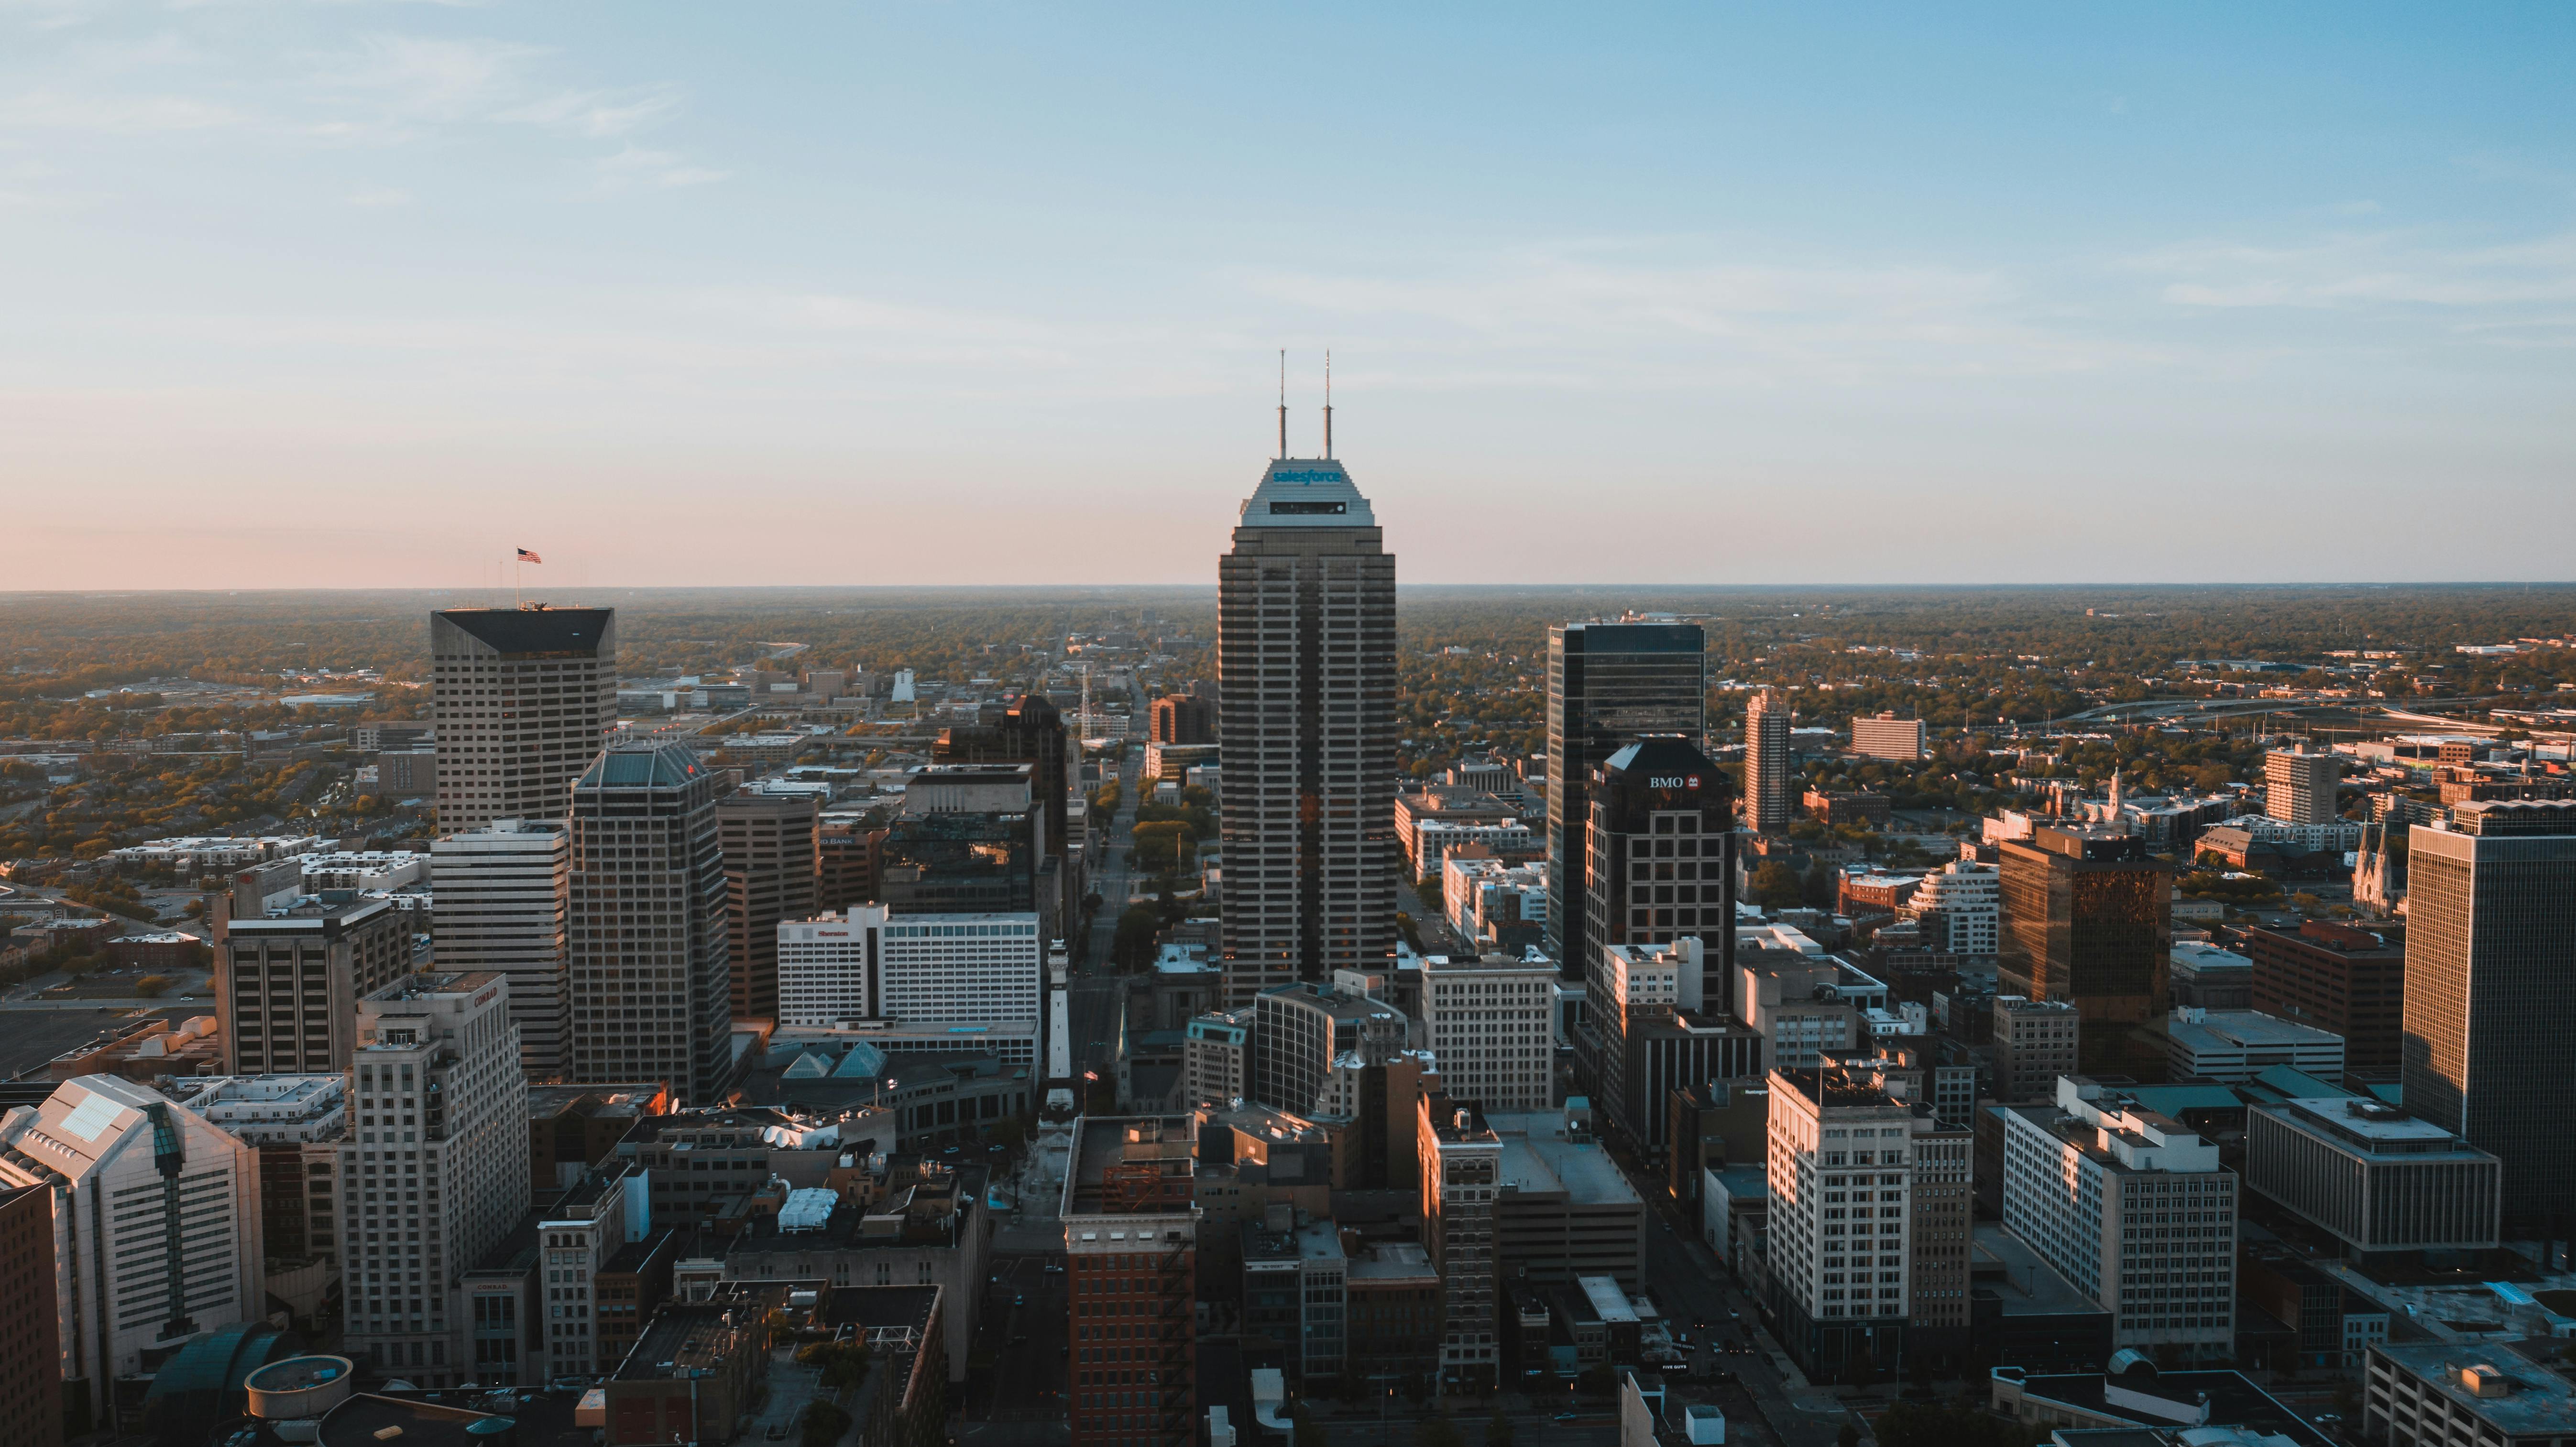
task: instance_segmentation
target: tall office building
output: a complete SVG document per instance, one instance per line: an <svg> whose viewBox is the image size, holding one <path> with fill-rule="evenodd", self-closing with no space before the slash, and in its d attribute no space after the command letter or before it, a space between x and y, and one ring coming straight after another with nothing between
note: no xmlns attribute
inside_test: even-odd
<svg viewBox="0 0 2576 1447"><path fill-rule="evenodd" d="M1396 1008L1373 997L1299 981L1266 991L1254 1001L1251 1054L1254 1099L1300 1116L1318 1113L1317 1102L1332 1082L1337 1063L1352 1059L1364 1066L1383 1065L1406 1048L1409 1032L1407 1017Z"/></svg>
<svg viewBox="0 0 2576 1447"><path fill-rule="evenodd" d="M1231 549L1219 562L1220 833L1225 864L1222 948L1228 1008L1240 1008L1280 984L1328 979L1335 969L1383 969L1394 955L1399 862L1393 817L1395 786L1395 557L1386 551L1371 506L1336 460L1286 458L1283 451L1242 506Z"/></svg>
<svg viewBox="0 0 2576 1447"><path fill-rule="evenodd" d="M2576 1138L2566 1127L2576 1115L2576 1075L2567 1068L2567 1042L2576 1037L2576 802L2493 801L2456 804L2450 830L2419 827L2410 832L2410 877L2404 973L2402 1090L2407 1111L2452 1131L2502 1160L2507 1233L2537 1225L2566 1226L2576 1192Z"/></svg>
<svg viewBox="0 0 2576 1447"><path fill-rule="evenodd" d="M1702 940L1705 978L1681 991L1692 1002L1726 998L1735 960L1734 883L1736 841L1731 795L1725 775L1686 737L1656 735L1629 743L1596 765L1587 795L1585 929L1587 998L1593 1002L1578 1040L1578 1060L1588 1087L1609 1088L1601 1061L1609 1020L1598 1004L1611 998L1608 950L1614 947L1667 945L1690 936Z"/></svg>
<svg viewBox="0 0 2576 1447"><path fill-rule="evenodd" d="M2058 1078L2079 1072L2081 1017L2071 1002L2034 1000L2018 995L1995 996L1991 1006L1995 1098L2008 1103L2037 1103L2053 1099Z"/></svg>
<svg viewBox="0 0 2576 1447"><path fill-rule="evenodd" d="M1447 1089L1494 1111L1521 1112L1544 1110L1553 1102L1554 1008L1558 973L1548 963L1505 952L1480 956L1433 956L1423 960L1419 1012L1427 1036L1423 1044L1437 1059Z"/></svg>
<svg viewBox="0 0 2576 1447"><path fill-rule="evenodd" d="M2171 867L2149 856L2144 839L2126 834L2120 826L2069 825L2037 828L2030 838L2000 843L2002 931L1998 972L2001 990L2033 999L2073 1002L2086 1025L2140 1023L2166 1010L2171 946Z"/></svg>
<svg viewBox="0 0 2576 1447"><path fill-rule="evenodd" d="M2336 782L2341 772L2341 759L2332 753L2312 752L2302 747L2289 750L2265 754L2266 814L2271 819L2297 825L2333 824L2340 816L2336 807Z"/></svg>
<svg viewBox="0 0 2576 1447"><path fill-rule="evenodd" d="M716 812L724 785L681 744L638 740L618 743L601 752L572 789L572 867L568 951L572 1056L568 1077L574 1083L664 1082L683 1105L704 1106L718 1102L730 1078L730 981L726 883Z"/></svg>
<svg viewBox="0 0 2576 1447"><path fill-rule="evenodd" d="M1492 1383L1501 1365L1496 1204L1502 1193L1504 1144L1476 1103L1435 1091L1418 1096L1415 1149L1420 1165L1419 1204L1424 1242L1444 1291L1440 1359L1442 1376Z"/></svg>
<svg viewBox="0 0 2576 1447"><path fill-rule="evenodd" d="M56 1311L61 1379L68 1399L83 1401L94 1423L110 1422L119 1379L130 1379L197 1334L267 1314L258 1204L258 1159L251 1147L145 1086L113 1076L91 1075L64 1082L38 1106L19 1106L0 1119L0 1187L42 1187L53 1195L51 1298Z"/></svg>
<svg viewBox="0 0 2576 1447"><path fill-rule="evenodd" d="M511 609L451 609L430 615L432 718L436 734L438 823L443 832L471 831L500 818L557 819L567 811L567 791L612 729L616 718L616 631L614 609L529 606Z"/></svg>
<svg viewBox="0 0 2576 1447"><path fill-rule="evenodd" d="M1070 1378L1067 1406L1071 1447L1187 1447L1196 1440L1196 1239L1201 1213L1193 1200L1196 1124L1190 1115L1076 1119L1059 1215L1065 1230L1070 1307L1066 1353Z"/></svg>
<svg viewBox="0 0 2576 1447"><path fill-rule="evenodd" d="M1587 935L1589 792L1593 771L1620 749L1648 734L1679 735L1696 746L1705 734L1706 661L1704 629L1695 624L1591 622L1554 626L1549 630L1547 745L1548 948L1567 980L1586 979L1598 944Z"/></svg>
<svg viewBox="0 0 2576 1447"><path fill-rule="evenodd" d="M215 952L214 981L225 1074L318 1074L345 1071L351 1055L355 1001L407 971L412 936L407 917L382 899L369 900L336 892L327 899L302 896L293 904L264 911L248 893L264 886L246 884L228 904L248 917L226 920Z"/></svg>
<svg viewBox="0 0 2576 1447"><path fill-rule="evenodd" d="M0 1188L0 1447L55 1447L65 1440L61 1337L56 1294L57 1268L53 1189L46 1184Z"/></svg>
<svg viewBox="0 0 2576 1447"><path fill-rule="evenodd" d="M475 1376L459 1288L464 1275L510 1232L529 1199L528 1093L515 1026L508 1019L505 976L493 970L410 975L360 1001L356 1015L360 1042L348 1079L350 1117L339 1146L344 1251L344 1353L373 1371L432 1387L461 1385Z"/></svg>
<svg viewBox="0 0 2576 1447"><path fill-rule="evenodd" d="M1769 1182L1771 1303L1781 1341L1813 1381L1835 1382L1860 1376L1865 1362L1880 1380L1901 1368L1912 1303L1910 1280L1915 1197L1913 1145L1918 1113L1929 1123L1930 1106L1894 1098L1870 1075L1823 1067L1815 1072L1774 1070L1768 1075L1770 1106L1766 1168Z"/></svg>
<svg viewBox="0 0 2576 1447"><path fill-rule="evenodd" d="M1215 743L1215 709L1212 700L1195 695L1179 694L1157 699L1152 706L1149 738L1154 744L1195 745Z"/></svg>
<svg viewBox="0 0 2576 1447"><path fill-rule="evenodd" d="M445 970L499 972L508 982L509 1016L519 1027L522 1071L532 1080L557 1079L567 1068L566 918L569 905L571 848L568 831L560 821L496 820L488 829L442 836L431 845L437 964Z"/></svg>
<svg viewBox="0 0 2576 1447"><path fill-rule="evenodd" d="M1045 694L1031 692L1004 704L984 704L976 724L944 729L933 751L935 764L1028 764L1028 802L1043 819L1043 850L1055 863L1054 890L1057 900L1048 910L1058 921L1074 918L1085 890L1081 854L1071 839L1071 792L1078 783L1078 742L1069 735L1058 706Z"/></svg>
<svg viewBox="0 0 2576 1447"><path fill-rule="evenodd" d="M868 829L861 820L844 818L822 821L817 836L817 889L815 903L816 912L834 912L876 900L883 845L889 833L883 828Z"/></svg>
<svg viewBox="0 0 2576 1447"><path fill-rule="evenodd" d="M1038 913L1048 939L1062 938L1061 860L1046 852L1046 817L1034 791L1035 768L1022 762L979 764L934 764L913 774L904 793L903 810L873 847L876 860L876 900L904 913Z"/></svg>
<svg viewBox="0 0 2576 1447"><path fill-rule="evenodd" d="M1744 748L1744 817L1747 830L1759 834L1785 830L1792 821L1792 800L1788 782L1790 759L1790 708L1785 700L1763 688L1748 700Z"/></svg>
<svg viewBox="0 0 2576 1447"><path fill-rule="evenodd" d="M2406 979L2404 942L2385 926L2376 932L2324 920L2307 920L2295 928L2248 928L2242 932L2243 948L2252 961L2252 1008L2264 1014L2339 1035L2345 1043L2344 1075L2353 1084L2397 1082L2402 1073Z"/></svg>
<svg viewBox="0 0 2576 1447"><path fill-rule="evenodd" d="M717 815L726 882L731 1015L735 1021L774 1020L778 1015L778 927L784 921L802 920L816 912L818 817L814 800L804 797L735 793L718 802Z"/></svg>

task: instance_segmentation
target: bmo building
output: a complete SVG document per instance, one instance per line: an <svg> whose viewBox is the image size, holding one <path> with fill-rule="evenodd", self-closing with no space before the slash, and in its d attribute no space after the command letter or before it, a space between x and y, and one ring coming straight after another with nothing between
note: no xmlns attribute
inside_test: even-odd
<svg viewBox="0 0 2576 1447"><path fill-rule="evenodd" d="M1587 998L1596 1002L1610 997L1603 977L1605 947L1665 945L1687 936L1701 940L1705 999L1725 1000L1735 959L1734 890L1737 849L1731 780L1684 735L1648 735L1620 749L1594 770L1590 784L1586 890Z"/></svg>

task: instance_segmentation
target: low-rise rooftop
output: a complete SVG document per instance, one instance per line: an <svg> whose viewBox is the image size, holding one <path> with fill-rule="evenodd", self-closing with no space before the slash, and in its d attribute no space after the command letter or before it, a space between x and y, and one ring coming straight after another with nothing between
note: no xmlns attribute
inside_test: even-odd
<svg viewBox="0 0 2576 1447"><path fill-rule="evenodd" d="M1503 1143L1500 1177L1503 1191L1530 1194L1562 1193L1571 1205L1642 1204L1642 1199L1598 1140L1572 1127L1562 1110L1521 1113L1497 1113L1485 1117Z"/></svg>
<svg viewBox="0 0 2576 1447"><path fill-rule="evenodd" d="M1987 1224L1975 1228L1970 1269L1974 1290L1991 1293L2000 1300L2004 1315L2064 1315L2102 1311L2101 1306L2076 1288L2026 1244L1997 1225Z"/></svg>
<svg viewBox="0 0 2576 1447"><path fill-rule="evenodd" d="M2454 1411L2482 1419L2512 1438L2576 1434L2576 1384L2533 1358L2540 1356L2554 1357L2564 1344L2555 1337L2512 1343L2510 1351L2491 1344L2473 1346L2444 1342L2374 1344L2371 1352L2414 1377L2421 1387L2446 1398ZM2493 1371L2483 1392L2462 1380L2463 1369Z"/></svg>

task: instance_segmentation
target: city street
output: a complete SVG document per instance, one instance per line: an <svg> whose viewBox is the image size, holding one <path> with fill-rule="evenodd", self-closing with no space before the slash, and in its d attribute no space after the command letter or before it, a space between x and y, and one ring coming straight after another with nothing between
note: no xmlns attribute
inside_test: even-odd
<svg viewBox="0 0 2576 1447"><path fill-rule="evenodd" d="M1060 1420L1064 1411L1066 1325L1070 1315L1066 1274L1043 1269L1048 1262L1063 1263L1059 1252L997 1253L991 1257L983 1311L973 1351L963 1411L964 1416L995 1423Z"/></svg>
<svg viewBox="0 0 2576 1447"><path fill-rule="evenodd" d="M1686 1327L1704 1319L1708 1329L1691 1331L1697 1362L1710 1361L1736 1378L1732 1391L1721 1386L1718 1399L1730 1418L1730 1441L1740 1418L1750 1412L1781 1447L1830 1447L1846 1420L1861 1426L1828 1391L1810 1388L1782 1358L1774 1358L1773 1345L1760 1327L1753 1302L1738 1290L1698 1236L1676 1229L1674 1207L1659 1181L1630 1172L1631 1183L1646 1200L1645 1279L1659 1307ZM1750 1336L1756 1349L1736 1352L1711 1351L1715 1341Z"/></svg>
<svg viewBox="0 0 2576 1447"><path fill-rule="evenodd" d="M1084 967L1070 985L1069 1000L1076 1073L1091 1069L1108 1077L1116 1065L1110 1054L1115 1036L1115 1013L1125 987L1109 957L1119 915L1125 910L1133 883L1130 859L1140 757L1133 750L1120 767L1121 795L1117 814L1103 825L1107 833L1091 883L1102 902L1092 925L1091 945Z"/></svg>

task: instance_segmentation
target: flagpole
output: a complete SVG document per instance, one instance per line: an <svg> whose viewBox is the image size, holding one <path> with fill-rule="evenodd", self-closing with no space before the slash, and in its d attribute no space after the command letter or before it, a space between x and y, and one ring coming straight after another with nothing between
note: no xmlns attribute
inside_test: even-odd
<svg viewBox="0 0 2576 1447"><path fill-rule="evenodd" d="M518 555L518 551L514 550L513 578L514 594L514 610L524 607L521 595L521 584L523 576L524 558Z"/></svg>

